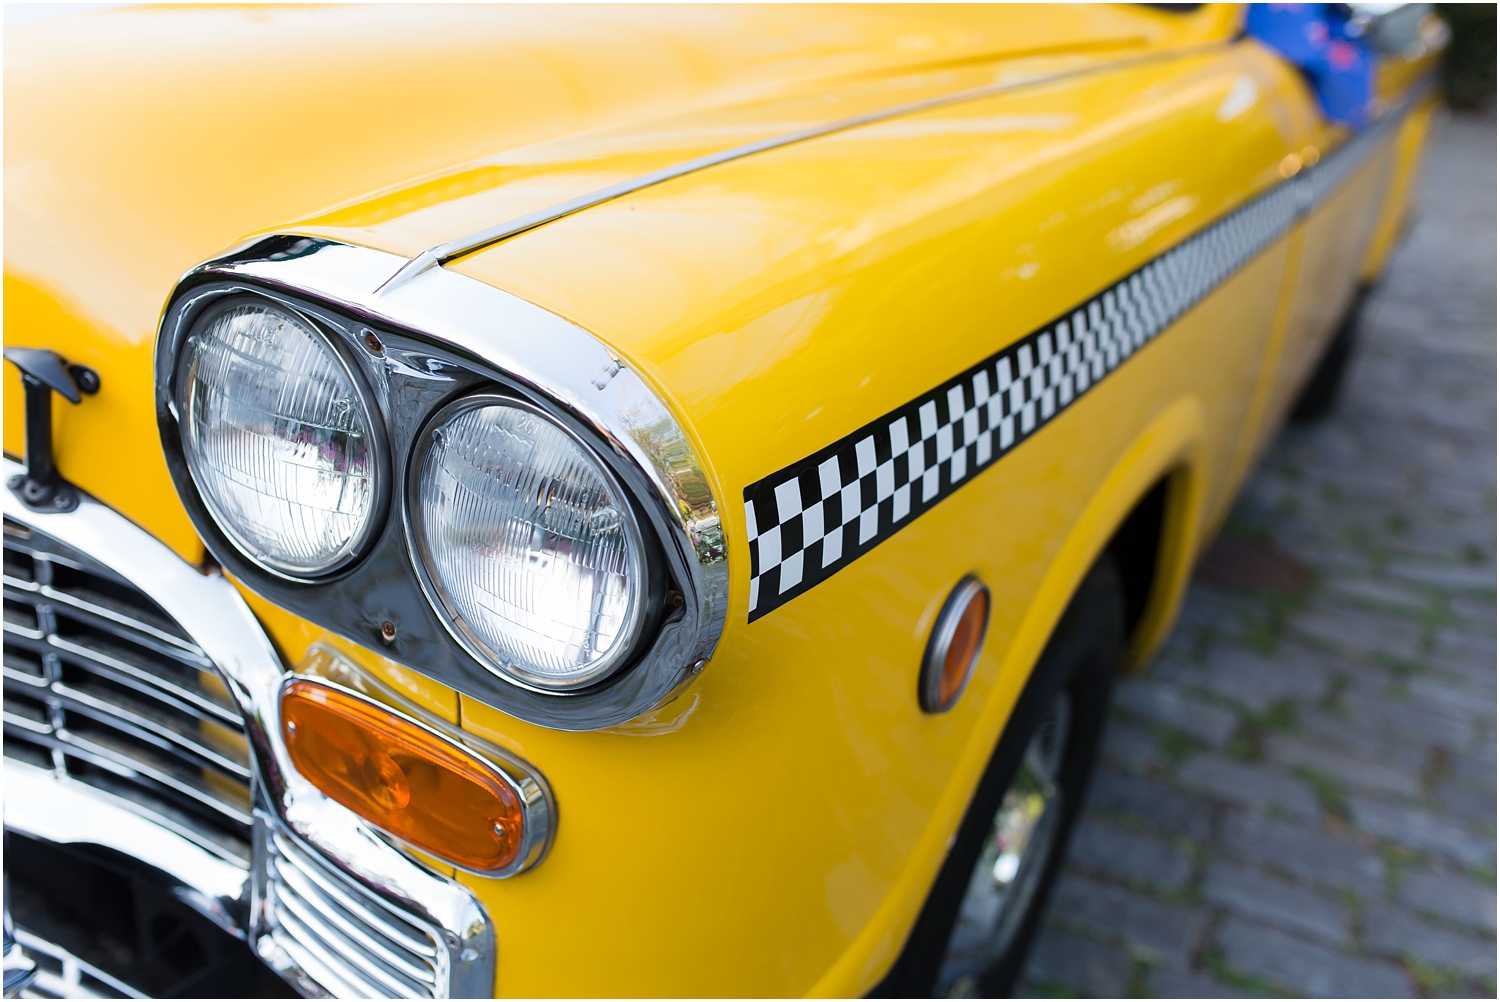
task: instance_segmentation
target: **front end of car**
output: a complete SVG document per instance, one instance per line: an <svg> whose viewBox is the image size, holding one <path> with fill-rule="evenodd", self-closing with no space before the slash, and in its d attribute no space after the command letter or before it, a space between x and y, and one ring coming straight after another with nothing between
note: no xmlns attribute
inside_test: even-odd
<svg viewBox="0 0 1500 1002"><path fill-rule="evenodd" d="M620 725L672 700L711 658L725 619L727 562L714 501L692 444L652 391L588 332L476 280L436 267L395 288L388 281L405 262L383 252L301 237L268 237L195 269L180 282L165 309L155 350L157 417L172 478L211 557L197 568L99 501L83 495L71 512L6 494L6 830L31 839L101 848L141 862L171 893L240 938L303 993L361 997L488 997L495 980L495 934L482 903L443 869L503 880L540 864L554 840L558 809L545 776L521 757L414 702L332 645L316 644L290 671L230 580L439 683L543 727L577 731ZM89 966L62 945L22 927L22 948ZM7 459L18 484L30 471Z"/></svg>
<svg viewBox="0 0 1500 1002"><path fill-rule="evenodd" d="M1124 6L1095 9L1084 27L1051 10L798 8L600 9L561 24L527 7L329 7L122 9L8 44L6 165L5 817L8 981L42 994L299 994L340 997L863 994L878 986L903 950L1018 695L1111 520L1084 505L1144 405L1123 378L1106 383L1048 428L1062 448L1018 450L982 480L978 420L989 382L956 380L1015 331L1038 330L1071 285L1108 289L1157 250L1103 241L1129 222L1117 174L1082 141L1179 74L1205 94L1231 78L1207 63L1232 34L1233 10L1175 19ZM1057 164L1098 240L1072 237L1019 173L996 199L967 185L1032 162ZM1083 261L1083 277L1002 264L989 220L1030 218L1044 262ZM1208 225L1210 212L1184 193L1156 224ZM1171 195L1151 157L1126 163L1142 192ZM1276 77L1253 52L1234 64L1234 90ZM1208 177L1204 207L1245 194ZM1145 375L1168 387L1192 366L1174 361ZM1188 138L1225 127L1207 114Z"/></svg>
<svg viewBox="0 0 1500 1002"><path fill-rule="evenodd" d="M103 503L86 496L72 513L36 513L5 493L5 714L8 889L19 890L33 874L16 872L15 861L29 854L16 838L83 851L200 914L231 936L250 940L264 959L307 994L444 998L490 993L495 944L485 911L467 891L420 866L378 837L361 819L285 769L285 747L267 726L284 673L278 655L236 589L220 574L204 574ZM44 907L37 920L16 927L14 935L32 963L35 989L59 997L90 990L108 997L164 986L161 972L143 968L136 984L101 962L64 922L48 921ZM266 776L282 778L278 795L269 794ZM7 459L7 475L25 475Z"/></svg>

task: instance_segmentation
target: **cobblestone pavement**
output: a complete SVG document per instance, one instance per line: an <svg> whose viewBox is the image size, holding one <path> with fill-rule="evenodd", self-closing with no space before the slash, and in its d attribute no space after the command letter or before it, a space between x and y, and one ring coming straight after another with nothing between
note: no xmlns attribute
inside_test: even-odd
<svg viewBox="0 0 1500 1002"><path fill-rule="evenodd" d="M1312 586L1294 593L1240 590L1196 580L1168 648L1145 674L1122 683L1094 786L1025 973L1024 990L1039 995L1150 996L1378 996L1496 994L1496 135L1494 118L1454 118L1438 123L1424 166L1416 221L1368 305L1350 380L1336 413L1320 426L1284 431L1238 501L1222 538L1290 557L1311 570Z"/></svg>

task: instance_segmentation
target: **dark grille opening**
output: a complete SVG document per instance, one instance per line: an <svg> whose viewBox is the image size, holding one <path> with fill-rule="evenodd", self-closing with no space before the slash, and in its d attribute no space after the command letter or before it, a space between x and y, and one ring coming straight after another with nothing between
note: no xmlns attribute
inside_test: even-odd
<svg viewBox="0 0 1500 1002"><path fill-rule="evenodd" d="M127 652L127 658L135 657L154 662L163 658L186 663L194 667L210 668L207 658L195 647L186 647L173 640L149 634L133 626L115 621L88 610L55 602L50 605L57 622L56 633L66 639L75 639L89 648L101 643L107 648Z"/></svg>
<svg viewBox="0 0 1500 1002"><path fill-rule="evenodd" d="M162 742L152 742L160 747L180 749L198 756L203 766L226 772L241 779L249 779L249 758L243 734L200 710L183 703L143 694L141 688L119 684L106 676L63 661L61 684L54 689L63 698L65 709L116 721L128 730L132 727L162 736Z"/></svg>
<svg viewBox="0 0 1500 1002"><path fill-rule="evenodd" d="M44 534L7 521L5 536L5 734L7 756L43 768L55 768L54 749L60 751L68 775L134 802L196 840L234 859L249 860L250 811L249 762L243 724L229 691L203 651L154 601L86 556L55 542Z"/></svg>
<svg viewBox="0 0 1500 1002"><path fill-rule="evenodd" d="M7 548L4 553L3 571L5 576L24 582L31 583L35 581L34 566L32 558L27 554Z"/></svg>
<svg viewBox="0 0 1500 1002"><path fill-rule="evenodd" d="M72 777L93 787L140 805L167 827L215 847L219 854L245 867L251 864L249 843L213 825L205 824L200 816L180 809L175 801L157 795L152 787L92 765L83 759L71 758L68 762L68 772Z"/></svg>
<svg viewBox="0 0 1500 1002"><path fill-rule="evenodd" d="M50 751L45 745L40 745L21 736L7 731L4 744L4 756L44 769L49 769L53 767Z"/></svg>
<svg viewBox="0 0 1500 1002"><path fill-rule="evenodd" d="M49 721L48 709L44 700L24 691L6 688L3 701L5 713L46 726Z"/></svg>
<svg viewBox="0 0 1500 1002"><path fill-rule="evenodd" d="M15 674L32 678L44 679L45 675L40 657L28 652L6 646L4 653L4 668Z"/></svg>
<svg viewBox="0 0 1500 1002"><path fill-rule="evenodd" d="M10 909L17 928L30 940L43 939L57 955L66 952L106 977L152 997L245 998L296 997L288 984L258 961L249 947L168 893L134 876L128 862L105 851L90 851L58 846L7 832L5 845ZM81 987L102 997L118 997L124 993L84 970ZM28 946L42 969L60 977L64 965L44 947Z"/></svg>
<svg viewBox="0 0 1500 1002"><path fill-rule="evenodd" d="M7 596L4 606L3 613L4 624L11 626L18 626L29 631L35 631L39 628L36 612L33 607L13 601Z"/></svg>

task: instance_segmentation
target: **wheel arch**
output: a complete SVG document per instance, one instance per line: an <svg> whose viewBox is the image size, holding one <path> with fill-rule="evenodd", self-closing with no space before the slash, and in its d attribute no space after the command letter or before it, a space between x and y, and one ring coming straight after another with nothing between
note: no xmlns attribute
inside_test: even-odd
<svg viewBox="0 0 1500 1002"><path fill-rule="evenodd" d="M1031 672L1073 596L1096 560L1114 544L1139 546L1139 534L1150 535L1149 520L1153 503L1157 509L1155 553L1132 553L1137 584L1143 591L1125 657L1128 668L1145 664L1164 639L1182 598L1197 547L1205 499L1206 432L1203 406L1194 396L1183 396L1163 406L1120 455L1081 510L1038 587L1002 660L997 680L948 785L906 867L862 930L807 994L813 998L876 991L897 964L932 883L946 857L954 831L965 813L975 786Z"/></svg>

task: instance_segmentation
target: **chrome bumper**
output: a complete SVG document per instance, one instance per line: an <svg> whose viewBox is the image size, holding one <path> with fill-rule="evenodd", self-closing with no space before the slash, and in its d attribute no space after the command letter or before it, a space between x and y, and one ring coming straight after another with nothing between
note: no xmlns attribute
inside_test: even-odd
<svg viewBox="0 0 1500 1002"><path fill-rule="evenodd" d="M274 717L276 692L287 672L243 599L221 574L200 572L114 510L87 497L73 513L43 515L29 511L8 491L1 491L5 518L62 545L132 586L160 607L210 661L242 714L249 751L249 788L253 814L248 846L203 827L146 794L163 777L128 756L103 756L70 733L64 711L74 709L149 742L138 717L127 720L117 707L68 702L65 682L53 678L62 662L47 653L53 643L71 659L78 654L47 630L16 623L16 638L46 671L41 679L6 669L7 694L47 696L51 721L6 713L7 731L48 744L55 768L5 756L4 828L41 841L110 849L139 866L139 874L253 946L259 956L304 994L316 997L489 997L493 994L495 948L492 925L477 898L461 884L428 869L301 778L291 766ZM81 749L110 782L87 782L71 774L69 764ZM185 746L181 734L163 730L160 745L171 752ZM6 459L6 480L22 468ZM39 957L47 952L42 941L29 937ZM26 948L28 931L16 929L16 939ZM7 659L13 625L7 616Z"/></svg>

